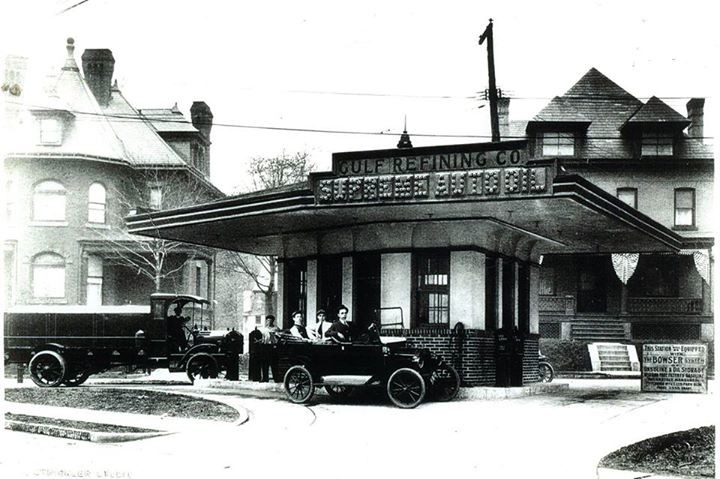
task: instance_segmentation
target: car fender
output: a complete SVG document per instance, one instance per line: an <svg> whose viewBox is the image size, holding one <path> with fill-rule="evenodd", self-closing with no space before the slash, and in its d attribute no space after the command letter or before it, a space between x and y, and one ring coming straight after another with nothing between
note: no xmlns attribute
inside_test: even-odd
<svg viewBox="0 0 720 479"><path fill-rule="evenodd" d="M184 368L191 356L193 356L198 353L206 353L212 355L217 353L218 349L216 345L208 343L209 344L202 344L196 345L192 347L186 351L181 359L180 363Z"/></svg>

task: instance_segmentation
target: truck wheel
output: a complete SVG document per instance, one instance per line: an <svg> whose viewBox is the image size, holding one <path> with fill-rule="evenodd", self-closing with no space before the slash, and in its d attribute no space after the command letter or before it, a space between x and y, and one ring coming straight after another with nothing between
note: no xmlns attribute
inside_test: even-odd
<svg viewBox="0 0 720 479"><path fill-rule="evenodd" d="M391 401L397 406L401 408L414 408L423 401L426 393L426 388L424 379L418 372L410 368L401 368L392 373L387 382L387 394Z"/></svg>
<svg viewBox="0 0 720 479"><path fill-rule="evenodd" d="M297 365L290 368L286 373L284 379L284 387L288 398L292 403L302 404L306 403L312 398L314 391L314 386L312 376L305 366Z"/></svg>
<svg viewBox="0 0 720 479"><path fill-rule="evenodd" d="M85 365L77 364L71 364L67 369L66 376L63 381L64 385L73 387L78 386L82 384L87 380L90 375L90 370Z"/></svg>
<svg viewBox="0 0 720 479"><path fill-rule="evenodd" d="M197 353L190 358L187 364L186 371L188 377L193 384L195 380L199 378L205 379L210 378L216 378L218 375L218 367L217 363L213 357L206 353Z"/></svg>
<svg viewBox="0 0 720 479"><path fill-rule="evenodd" d="M37 353L32 357L29 363L29 369L32 381L37 385L41 387L55 387L60 385L63 381L67 371L66 362L61 354L50 350L46 350Z"/></svg>

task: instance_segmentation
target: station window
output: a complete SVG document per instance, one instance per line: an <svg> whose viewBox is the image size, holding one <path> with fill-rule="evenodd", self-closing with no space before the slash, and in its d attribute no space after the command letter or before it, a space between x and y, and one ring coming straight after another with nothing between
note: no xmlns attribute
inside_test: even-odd
<svg viewBox="0 0 720 479"><path fill-rule="evenodd" d="M542 139L542 156L574 156L575 139L573 133L561 132L544 132Z"/></svg>
<svg viewBox="0 0 720 479"><path fill-rule="evenodd" d="M449 325L449 298L450 256L449 252L432 252L430 253L418 253L415 258L416 270L416 302L417 326L430 325Z"/></svg>
<svg viewBox="0 0 720 479"><path fill-rule="evenodd" d="M637 188L617 188L617 195L618 199L632 207L637 209Z"/></svg>

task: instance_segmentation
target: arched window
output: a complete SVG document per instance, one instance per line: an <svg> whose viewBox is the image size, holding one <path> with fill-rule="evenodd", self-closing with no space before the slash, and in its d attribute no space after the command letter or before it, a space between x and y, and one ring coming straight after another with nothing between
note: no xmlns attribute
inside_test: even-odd
<svg viewBox="0 0 720 479"><path fill-rule="evenodd" d="M65 298L65 259L61 256L55 253L40 253L33 258L32 263L32 285L33 297L38 298Z"/></svg>
<svg viewBox="0 0 720 479"><path fill-rule="evenodd" d="M106 189L101 183L93 183L90 187L88 193L88 219L89 223L102 224L106 223Z"/></svg>
<svg viewBox="0 0 720 479"><path fill-rule="evenodd" d="M37 184L34 189L33 196L33 220L38 221L65 221L66 197L66 191L63 185L56 181L48 180Z"/></svg>

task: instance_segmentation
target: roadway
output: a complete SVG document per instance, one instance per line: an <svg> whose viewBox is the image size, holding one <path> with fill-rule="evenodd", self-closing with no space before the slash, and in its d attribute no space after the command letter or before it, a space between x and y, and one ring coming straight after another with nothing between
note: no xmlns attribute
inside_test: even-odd
<svg viewBox="0 0 720 479"><path fill-rule="evenodd" d="M247 420L240 425L218 424L212 427L189 427L171 435L126 443L100 444L4 431L0 471L3 477L181 478L200 477L254 477L259 473L271 477L305 478L313 477L353 479L372 476L413 478L440 477L473 477L596 478L596 464L606 454L624 445L652 436L715 423L714 395L640 393L638 380L564 380L570 383L569 391L514 399L480 400L459 400L447 403L426 403L413 410L399 410L372 393L338 404L319 394L310 406L295 405L283 400L213 394L188 386L172 387L179 392L191 392L228 403L244 412Z"/></svg>

